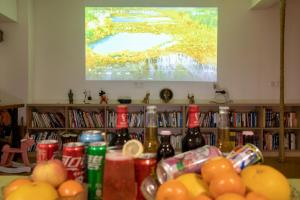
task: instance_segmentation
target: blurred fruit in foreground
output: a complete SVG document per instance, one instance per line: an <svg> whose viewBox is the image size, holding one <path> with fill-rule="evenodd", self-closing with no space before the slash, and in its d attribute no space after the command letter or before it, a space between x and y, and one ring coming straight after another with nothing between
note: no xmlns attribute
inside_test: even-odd
<svg viewBox="0 0 300 200"><path fill-rule="evenodd" d="M184 185L190 193L192 197L195 197L200 195L201 194L208 194L208 185L201 179L200 175L193 173L189 173L180 176L175 180L177 180L184 184Z"/></svg>
<svg viewBox="0 0 300 200"><path fill-rule="evenodd" d="M169 180L160 186L156 194L156 200L188 200L190 199L190 195L189 192L184 185L184 184L177 180Z"/></svg>
<svg viewBox="0 0 300 200"><path fill-rule="evenodd" d="M209 186L209 191L212 196L212 197L216 198L221 195L227 193L236 193L242 195L244 195L246 191L246 189L245 185L239 175L234 172L227 172L220 174L212 179Z"/></svg>
<svg viewBox="0 0 300 200"><path fill-rule="evenodd" d="M122 149L122 153L127 156L131 156L135 158L139 157L143 152L144 150L143 145L140 141L135 139L130 139L132 140L127 141L124 145Z"/></svg>
<svg viewBox="0 0 300 200"><path fill-rule="evenodd" d="M30 184L33 182L30 179L26 178L20 178L16 179L10 182L8 185L4 187L3 191L3 195L4 199L6 199L8 195L19 187L25 184Z"/></svg>
<svg viewBox="0 0 300 200"><path fill-rule="evenodd" d="M202 194L194 198L191 199L193 200L212 200L209 196Z"/></svg>
<svg viewBox="0 0 300 200"><path fill-rule="evenodd" d="M56 187L66 180L67 174L66 170L63 164L60 160L47 160L49 161L44 161L37 164L32 173L32 180L37 181L43 181L47 182L55 187Z"/></svg>
<svg viewBox="0 0 300 200"><path fill-rule="evenodd" d="M234 172L234 170L233 165L231 161L223 157L219 156L208 160L209 161L205 162L201 168L201 173L203 180L207 182L208 183L216 176L217 176L220 174L228 172Z"/></svg>
<svg viewBox="0 0 300 200"><path fill-rule="evenodd" d="M67 180L60 185L58 189L58 192L61 197L69 197L74 196L82 192L84 192L84 188L82 184L77 181L73 180Z"/></svg>
<svg viewBox="0 0 300 200"><path fill-rule="evenodd" d="M259 193L263 195L271 200L289 200L290 198L291 190L288 181L284 175L282 173L275 169L269 166L263 165L253 165L255 166L250 166L241 171L241 177L246 186L249 191L251 191Z"/></svg>
<svg viewBox="0 0 300 200"><path fill-rule="evenodd" d="M19 187L15 190L11 192L8 196L6 200L54 200L58 199L58 194L54 187L50 184L46 182L32 182L34 183L26 184L25 184Z"/></svg>
<svg viewBox="0 0 300 200"><path fill-rule="evenodd" d="M246 200L245 197L242 196L238 194L234 193L226 193L222 195L215 199L218 200Z"/></svg>
<svg viewBox="0 0 300 200"><path fill-rule="evenodd" d="M246 196L246 200L270 200L268 198L263 195L256 192L249 192Z"/></svg>

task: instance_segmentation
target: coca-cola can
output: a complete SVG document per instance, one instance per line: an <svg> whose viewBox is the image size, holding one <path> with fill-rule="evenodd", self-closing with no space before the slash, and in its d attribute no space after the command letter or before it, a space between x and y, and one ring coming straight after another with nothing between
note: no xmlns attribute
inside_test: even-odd
<svg viewBox="0 0 300 200"><path fill-rule="evenodd" d="M137 185L137 195L136 200L144 200L145 198L143 196L141 189L142 183L145 178L149 176L155 176L155 171L157 162L155 153L146 153L144 154L143 154L134 160L135 172L135 177Z"/></svg>
<svg viewBox="0 0 300 200"><path fill-rule="evenodd" d="M36 158L37 163L42 162L40 161L45 161L58 158L59 151L59 145L57 140L42 140L38 142L36 152L37 153Z"/></svg>
<svg viewBox="0 0 300 200"><path fill-rule="evenodd" d="M62 161L67 171L67 178L70 179L76 180L82 183L83 183L85 175L85 167L84 163L85 149L84 143L78 142L71 142L63 145L63 152Z"/></svg>
<svg viewBox="0 0 300 200"><path fill-rule="evenodd" d="M156 171L157 175L157 178L160 184L162 184L167 181L171 179L173 179L185 173L200 172L201 167L208 159L219 156L223 156L221 152L217 147L213 146L205 145L205 146L189 151L182 153L166 159L162 160L158 163Z"/></svg>

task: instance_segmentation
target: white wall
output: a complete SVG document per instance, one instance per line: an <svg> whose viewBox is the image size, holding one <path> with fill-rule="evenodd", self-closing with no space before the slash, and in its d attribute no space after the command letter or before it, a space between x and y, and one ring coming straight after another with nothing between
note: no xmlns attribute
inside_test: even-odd
<svg viewBox="0 0 300 200"><path fill-rule="evenodd" d="M108 92L110 99L116 99L121 96L129 96L135 99L142 99L146 91L151 91L151 99L159 99L158 94L161 88L168 87L173 90L175 99L186 99L187 92L194 92L197 101L211 99L214 95L211 83L167 82L135 82L113 81L85 81L84 44L84 0L33 0L33 16L32 43L33 47L29 49L32 53L32 62L29 66L29 83L28 100L33 103L52 102L67 102L67 93L69 88L73 89L76 99L81 102L84 88L92 91L95 101L97 97L97 91L102 88ZM164 4L172 3L178 5L182 4L191 6L198 5L203 2L207 5L217 5L219 9L218 56L218 81L220 85L228 89L232 99L239 101L259 102L266 101L278 102L279 96L279 87L275 85L279 80L279 10L276 6L270 9L254 11L249 9L251 1L231 0L197 1L193 0L185 1L178 0L176 1L164 1ZM300 4L299 0L289 0L287 10L287 25L286 98L286 102L300 102L299 84L300 59L297 55L300 50L300 26L298 22ZM128 4L150 5L154 4L158 5L158 1L136 1L132 0L98 1L93 1L106 5L121 6L124 2ZM15 52L7 52L6 62L19 51Z"/></svg>
<svg viewBox="0 0 300 200"><path fill-rule="evenodd" d="M17 1L15 0L0 0L0 21L17 21Z"/></svg>

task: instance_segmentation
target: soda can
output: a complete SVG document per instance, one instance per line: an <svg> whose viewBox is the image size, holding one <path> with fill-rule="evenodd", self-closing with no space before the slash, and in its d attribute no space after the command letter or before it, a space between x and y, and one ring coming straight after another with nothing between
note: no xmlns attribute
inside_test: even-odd
<svg viewBox="0 0 300 200"><path fill-rule="evenodd" d="M89 143L94 142L104 141L104 133L100 132L102 131L96 130L87 130L89 131L84 131L79 135L78 140L80 142L85 143L83 144L88 145Z"/></svg>
<svg viewBox="0 0 300 200"><path fill-rule="evenodd" d="M70 179L76 180L82 183L83 183L85 172L84 160L85 150L84 144L79 142L71 142L63 145L63 152L62 161L67 171L67 178Z"/></svg>
<svg viewBox="0 0 300 200"><path fill-rule="evenodd" d="M134 160L135 172L135 177L137 185L137 195L136 200L144 200L144 198L141 189L142 183L145 178L149 176L154 176L155 174L156 164L157 166L156 154L154 153L145 153L143 154Z"/></svg>
<svg viewBox="0 0 300 200"><path fill-rule="evenodd" d="M226 158L231 160L233 163L234 168L239 172L246 167L250 165L251 165L263 162L263 156L260 150L254 145L250 143L248 143L243 146L236 149L235 149L228 154Z"/></svg>
<svg viewBox="0 0 300 200"><path fill-rule="evenodd" d="M87 163L87 172L88 192L88 199L91 200L97 200L102 199L103 178L104 163L105 159L106 149L106 143L104 142L93 142L88 146L87 153L88 162Z"/></svg>
<svg viewBox="0 0 300 200"><path fill-rule="evenodd" d="M215 157L220 156L223 154L221 152L217 147L213 146L205 145L205 146L189 151L182 153L166 159L162 160L159 162L156 170L157 178L160 184L162 184L168 180L173 179L185 173L190 173L195 172L199 173L202 165L206 161L211 158Z"/></svg>
<svg viewBox="0 0 300 200"><path fill-rule="evenodd" d="M58 158L59 150L58 152L59 148L58 140L42 140L38 142L37 147L37 151L36 149L37 154L36 157L37 163L42 162L40 161L45 161Z"/></svg>

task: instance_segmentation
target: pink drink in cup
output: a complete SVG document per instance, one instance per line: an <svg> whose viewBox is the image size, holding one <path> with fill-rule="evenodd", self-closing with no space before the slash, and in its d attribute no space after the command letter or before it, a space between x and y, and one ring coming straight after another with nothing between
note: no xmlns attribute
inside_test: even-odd
<svg viewBox="0 0 300 200"><path fill-rule="evenodd" d="M136 196L136 191L134 171L134 161L131 157L123 155L121 151L117 150L109 150L107 154L105 159L103 187L103 200L135 200Z"/></svg>

